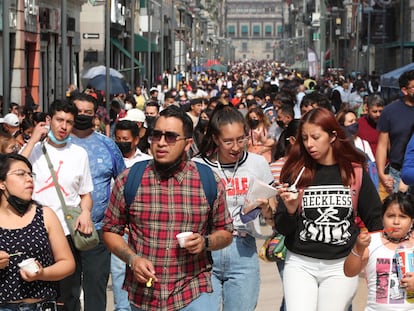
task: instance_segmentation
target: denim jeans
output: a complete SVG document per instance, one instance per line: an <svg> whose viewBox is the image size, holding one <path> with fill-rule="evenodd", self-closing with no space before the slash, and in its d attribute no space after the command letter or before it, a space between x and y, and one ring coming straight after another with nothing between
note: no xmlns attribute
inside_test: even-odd
<svg viewBox="0 0 414 311"><path fill-rule="evenodd" d="M401 179L401 172L390 166L389 169L389 175L395 180L393 192L395 193L398 192L398 186Z"/></svg>
<svg viewBox="0 0 414 311"><path fill-rule="evenodd" d="M114 303L115 311L131 311L131 309L128 297L128 292L122 289L123 283L125 278L126 264L114 254L111 254L111 265L112 285L114 297ZM128 235L125 234L123 237L126 242L128 238Z"/></svg>
<svg viewBox="0 0 414 311"><path fill-rule="evenodd" d="M215 311L220 311L222 305L222 309L228 311L249 311L255 309L259 295L260 281L259 265L256 246L255 238L249 235L245 237L234 236L232 244L225 248L218 251L213 251L212 255L214 263L212 277L214 303L211 306L210 310Z"/></svg>
<svg viewBox="0 0 414 311"><path fill-rule="evenodd" d="M212 294L210 293L202 293L199 297L194 300L188 305L185 307L179 310L180 311L209 311L211 310L212 298ZM131 310L134 311L145 311L142 309L137 307L132 304L131 305Z"/></svg>
<svg viewBox="0 0 414 311"><path fill-rule="evenodd" d="M352 277L346 277L343 271L343 266L345 258L329 260L318 259L296 254L288 251L286 256L283 281L284 291L287 310L292 311L346 311L351 303L357 289L358 283L358 276Z"/></svg>
<svg viewBox="0 0 414 311"><path fill-rule="evenodd" d="M74 248L73 243L69 236L68 240L75 258L76 266L74 273L59 282L60 290L60 297L57 301L64 302L64 307L59 307L60 310L69 311L80 311L80 291L82 286L84 293L84 311L106 311L106 292L110 269L110 253L104 244L102 238L102 230L98 230L100 241L96 247L87 251L79 251Z"/></svg>

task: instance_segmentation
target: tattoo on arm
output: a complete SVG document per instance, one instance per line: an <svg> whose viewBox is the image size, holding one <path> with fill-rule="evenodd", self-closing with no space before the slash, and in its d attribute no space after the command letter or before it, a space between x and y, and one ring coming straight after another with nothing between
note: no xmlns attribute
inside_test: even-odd
<svg viewBox="0 0 414 311"><path fill-rule="evenodd" d="M114 250L114 254L126 263L128 264L129 262L130 257L134 254L131 249L127 246L117 246Z"/></svg>

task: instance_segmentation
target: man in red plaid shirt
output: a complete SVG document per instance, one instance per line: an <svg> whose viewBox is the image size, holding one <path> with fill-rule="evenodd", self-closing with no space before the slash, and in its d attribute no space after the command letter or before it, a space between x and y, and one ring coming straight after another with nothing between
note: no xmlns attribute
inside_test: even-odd
<svg viewBox="0 0 414 311"><path fill-rule="evenodd" d="M221 249L229 245L232 240L232 221L226 206L224 188L219 178L214 174L218 192L211 211L202 183L199 172L195 163L187 159L186 153L192 144L192 120L179 108L171 106L161 112L150 135L151 144L150 149L154 159L150 161L144 171L137 193L127 212L125 207L124 188L129 171L125 171L118 176L111 195L110 203L105 215L103 230L103 237L108 249L128 264L124 286L128 293L132 311L151 310L210 310L219 308L212 305L211 266L209 251ZM179 232L194 232L186 240L184 249L180 247L176 238ZM121 238L127 225L130 229L128 244Z"/></svg>

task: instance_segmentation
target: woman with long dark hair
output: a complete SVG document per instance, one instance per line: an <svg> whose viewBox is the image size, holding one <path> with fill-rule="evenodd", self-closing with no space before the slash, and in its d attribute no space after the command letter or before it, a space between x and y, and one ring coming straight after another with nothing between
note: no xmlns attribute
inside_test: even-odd
<svg viewBox="0 0 414 311"><path fill-rule="evenodd" d="M353 147L332 112L322 108L317 108L308 112L302 117L296 142L291 148L281 173L280 179L283 186L279 191L280 197L275 218L275 225L279 232L286 236L285 244L288 249L285 264L283 282L287 311L308 311L342 311L347 309L357 288L358 277L348 278L343 273L343 263L355 243L359 230L355 223L356 214L361 217L369 231L381 229L382 225L380 216L381 202L377 192L369 176L365 171L365 156ZM296 187L291 185L297 181Z"/></svg>
<svg viewBox="0 0 414 311"><path fill-rule="evenodd" d="M232 244L224 249L212 252L213 264L212 282L213 286L213 297L223 310L236 310L253 311L257 303L260 285L260 278L255 236L260 235L260 223L258 215L260 213L267 219L272 220L273 211L270 205L276 206L274 199L261 198L254 202L257 207L253 212L243 215L243 209L247 206L246 197L251 183L256 179L270 185L274 180L267 162L264 157L246 151L246 146L249 138L247 129L243 115L233 106L219 104L215 109L211 117L203 142L200 147L201 159L196 159L208 165L221 179L226 189L227 205L233 219L234 232Z"/></svg>

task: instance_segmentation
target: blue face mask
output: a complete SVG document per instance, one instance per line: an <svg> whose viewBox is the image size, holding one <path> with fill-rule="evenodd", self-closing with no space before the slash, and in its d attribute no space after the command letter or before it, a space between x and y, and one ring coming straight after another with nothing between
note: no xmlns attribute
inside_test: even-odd
<svg viewBox="0 0 414 311"><path fill-rule="evenodd" d="M359 96L364 97L368 95L368 92L364 91L359 94L361 95Z"/></svg>
<svg viewBox="0 0 414 311"><path fill-rule="evenodd" d="M71 140L71 138L69 134L64 140L58 140L54 135L52 131L50 130L48 133L48 137L52 143L56 144L57 145L61 145L65 144Z"/></svg>

